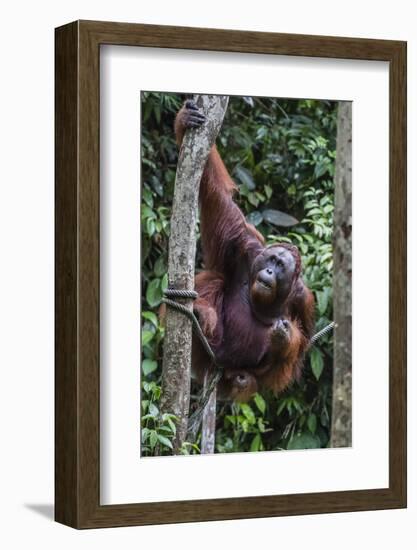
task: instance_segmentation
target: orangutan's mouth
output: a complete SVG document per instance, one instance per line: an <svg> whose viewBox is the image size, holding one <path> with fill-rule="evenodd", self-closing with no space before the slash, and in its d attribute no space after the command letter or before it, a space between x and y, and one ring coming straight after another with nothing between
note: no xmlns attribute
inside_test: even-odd
<svg viewBox="0 0 417 550"><path fill-rule="evenodd" d="M271 290L272 286L271 285L268 281L263 280L260 278L258 278L257 281L257 283L268 290Z"/></svg>

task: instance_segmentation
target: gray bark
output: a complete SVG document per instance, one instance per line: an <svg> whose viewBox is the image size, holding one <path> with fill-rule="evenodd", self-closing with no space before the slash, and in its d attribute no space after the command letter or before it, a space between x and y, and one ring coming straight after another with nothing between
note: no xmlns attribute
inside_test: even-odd
<svg viewBox="0 0 417 550"><path fill-rule="evenodd" d="M334 319L336 323L334 338L333 400L332 412L331 447L350 447L352 443L352 298L351 294L352 280L352 102L340 102L338 108L335 180L334 239L334 264L333 291Z"/></svg>
<svg viewBox="0 0 417 550"><path fill-rule="evenodd" d="M196 229L199 187L201 178L206 161L220 129L227 108L228 96L201 95L193 97L206 116L206 123L200 128L186 131L179 155L173 201L169 245L168 276L170 288L194 290L194 279L196 240ZM190 397L192 327L190 320L183 314L171 308L167 308L163 358L161 411L175 414L178 418L177 433L174 443L174 453L178 454L186 437ZM192 311L192 300L185 299L180 301Z"/></svg>
<svg viewBox="0 0 417 550"><path fill-rule="evenodd" d="M210 454L214 453L215 443L216 412L216 388L214 388L211 393L207 404L204 409L202 421L202 431L201 454ZM204 382L204 391L205 391L210 377L207 372Z"/></svg>

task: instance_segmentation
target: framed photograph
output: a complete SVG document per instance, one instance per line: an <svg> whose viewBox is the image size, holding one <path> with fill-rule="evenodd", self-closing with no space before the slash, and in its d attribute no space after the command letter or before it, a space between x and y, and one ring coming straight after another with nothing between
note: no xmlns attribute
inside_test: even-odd
<svg viewBox="0 0 417 550"><path fill-rule="evenodd" d="M406 42L84 21L76 21L56 30L56 520L76 529L397 508L406 507Z"/></svg>

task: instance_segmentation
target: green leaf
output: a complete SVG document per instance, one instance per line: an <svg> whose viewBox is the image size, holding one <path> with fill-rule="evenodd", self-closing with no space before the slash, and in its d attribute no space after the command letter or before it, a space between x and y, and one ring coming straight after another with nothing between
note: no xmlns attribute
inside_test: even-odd
<svg viewBox="0 0 417 550"><path fill-rule="evenodd" d="M154 403L150 403L149 408L149 413L151 416L155 418L158 417L159 413L159 411L155 404Z"/></svg>
<svg viewBox="0 0 417 550"><path fill-rule="evenodd" d="M164 196L163 195L163 186L161 182L155 177L153 177L151 181L152 186L153 188L160 197Z"/></svg>
<svg viewBox="0 0 417 550"><path fill-rule="evenodd" d="M143 390L148 394L151 392L152 386L155 383L151 382L143 381L142 386Z"/></svg>
<svg viewBox="0 0 417 550"><path fill-rule="evenodd" d="M287 194L290 196L295 196L297 192L297 188L295 184L291 184L287 189Z"/></svg>
<svg viewBox="0 0 417 550"><path fill-rule="evenodd" d="M241 166L237 165L234 172L236 176L240 181L240 182L246 186L248 190L253 190L257 187L250 172Z"/></svg>
<svg viewBox="0 0 417 550"><path fill-rule="evenodd" d="M324 315L327 309L329 297L329 293L327 288L324 290L316 293L317 299L317 303L318 309L321 315Z"/></svg>
<svg viewBox="0 0 417 550"><path fill-rule="evenodd" d="M149 217L146 221L146 228L147 234L151 237L155 232L156 227L155 225L155 221L150 218Z"/></svg>
<svg viewBox="0 0 417 550"><path fill-rule="evenodd" d="M267 209L262 212L264 220L276 226L287 227L293 226L299 223L299 222L296 218L278 210L271 209Z"/></svg>
<svg viewBox="0 0 417 550"><path fill-rule="evenodd" d="M141 213L142 219L148 219L146 218L154 219L156 218L156 214L155 213L149 206L143 205L142 204Z"/></svg>
<svg viewBox="0 0 417 550"><path fill-rule="evenodd" d="M168 275L169 274L165 273L161 280L161 286L160 284L161 290L163 293L168 287Z"/></svg>
<svg viewBox="0 0 417 550"><path fill-rule="evenodd" d="M239 189L239 191L240 195L245 196L247 196L249 194L249 190L247 186L244 184L242 184Z"/></svg>
<svg viewBox="0 0 417 550"><path fill-rule="evenodd" d="M294 435L289 442L287 448L288 450L311 449L316 448L320 448L320 440L318 437L307 432L305 432Z"/></svg>
<svg viewBox="0 0 417 550"><path fill-rule="evenodd" d="M172 434L171 428L167 425L161 425L163 426L159 426L158 429L159 433L165 433L169 435L173 435Z"/></svg>
<svg viewBox="0 0 417 550"><path fill-rule="evenodd" d="M266 409L266 403L264 399L261 395L257 393L254 398L255 403L262 414L264 414Z"/></svg>
<svg viewBox="0 0 417 550"><path fill-rule="evenodd" d="M151 447L152 448L154 448L156 446L158 439L158 435L156 431L155 430L151 430L149 434L149 443Z"/></svg>
<svg viewBox="0 0 417 550"><path fill-rule="evenodd" d="M318 380L319 380L323 370L324 364L323 357L321 353L318 348L314 347L311 349L310 356L310 360L312 371L317 381Z"/></svg>
<svg viewBox="0 0 417 550"><path fill-rule="evenodd" d="M308 211L308 215L311 216L316 215L320 215L322 214L322 210L320 208L316 207Z"/></svg>
<svg viewBox="0 0 417 550"><path fill-rule="evenodd" d="M147 205L151 208L153 208L153 198L152 193L147 187L143 187L142 194L143 199Z"/></svg>
<svg viewBox="0 0 417 550"><path fill-rule="evenodd" d="M156 370L158 366L157 362L149 359L146 359L142 361L142 370L145 376L146 376L155 371Z"/></svg>
<svg viewBox="0 0 417 550"><path fill-rule="evenodd" d="M142 329L141 337L142 345L144 346L148 344L152 339L154 335L151 331L143 330Z"/></svg>
<svg viewBox="0 0 417 550"><path fill-rule="evenodd" d="M161 277L166 273L167 269L164 256L160 256L155 263L154 268L154 272L156 277Z"/></svg>
<svg viewBox="0 0 417 550"><path fill-rule="evenodd" d="M251 443L250 450L251 452L255 452L259 451L261 447L261 443L262 443L260 434L256 434Z"/></svg>
<svg viewBox="0 0 417 550"><path fill-rule="evenodd" d="M152 419L154 422L155 418L152 415L148 413L149 414L147 414L143 416L142 417L142 421L149 420L147 419Z"/></svg>
<svg viewBox="0 0 417 550"><path fill-rule="evenodd" d="M310 432L314 434L316 432L317 424L317 418L315 414L313 413L311 413L308 418L307 423L308 429L309 427Z"/></svg>
<svg viewBox="0 0 417 550"><path fill-rule="evenodd" d="M327 172L325 171L328 171L329 164L325 161L326 162L321 162L316 165L315 167L314 174L316 178L319 178Z"/></svg>
<svg viewBox="0 0 417 550"><path fill-rule="evenodd" d="M241 427L242 429L246 434L249 430L249 423L247 419L245 419L241 421Z"/></svg>
<svg viewBox="0 0 417 550"><path fill-rule="evenodd" d="M171 430L174 435L176 434L176 428L175 424L172 420L171 418L167 418L167 422Z"/></svg>
<svg viewBox="0 0 417 550"><path fill-rule="evenodd" d="M157 328L158 326L158 320L156 314L152 312L148 311L143 311L141 316L148 320Z"/></svg>
<svg viewBox="0 0 417 550"><path fill-rule="evenodd" d="M254 413L250 406L247 404L245 403L243 403L239 405L243 414L246 418L250 424L254 424L256 420L255 417Z"/></svg>
<svg viewBox="0 0 417 550"><path fill-rule="evenodd" d="M167 437L160 434L158 434L157 437L160 443L166 447L173 449L173 446L171 442Z"/></svg>
<svg viewBox="0 0 417 550"><path fill-rule="evenodd" d="M248 200L250 203L251 204L256 207L259 205L259 200L256 195L255 193L251 192L248 195Z"/></svg>
<svg viewBox="0 0 417 550"><path fill-rule="evenodd" d="M257 129L255 140L257 141L261 141L264 139L268 132L268 130L266 127L262 126Z"/></svg>
<svg viewBox="0 0 417 550"><path fill-rule="evenodd" d="M150 431L147 427L143 427L141 431L141 440L144 444L149 436L149 431Z"/></svg>
<svg viewBox="0 0 417 550"><path fill-rule="evenodd" d="M259 225L263 220L263 217L260 211L254 211L249 214L246 217L247 222L255 226L255 227Z"/></svg>
<svg viewBox="0 0 417 550"><path fill-rule="evenodd" d="M270 199L272 195L272 191L273 193L271 186L267 185L265 185L264 188L265 193L268 199Z"/></svg>
<svg viewBox="0 0 417 550"><path fill-rule="evenodd" d="M160 279L153 279L149 284L147 288L146 294L146 298L148 303L150 307L155 307L160 304L163 295L160 286Z"/></svg>
<svg viewBox="0 0 417 550"><path fill-rule="evenodd" d="M265 425L261 417L259 417L257 421L257 424L260 432L263 433L270 430L267 430Z"/></svg>

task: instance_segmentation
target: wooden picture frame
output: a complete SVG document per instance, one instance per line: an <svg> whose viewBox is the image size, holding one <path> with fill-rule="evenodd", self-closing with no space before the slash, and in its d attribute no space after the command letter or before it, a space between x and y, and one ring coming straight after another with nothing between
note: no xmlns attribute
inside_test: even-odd
<svg viewBox="0 0 417 550"><path fill-rule="evenodd" d="M56 367L55 375L56 501L55 521L77 528L90 528L263 517L398 508L406 507L406 42L393 41L251 32L89 21L77 21L56 29ZM105 44L182 49L381 61L389 62L390 107L389 154L390 248L389 269L389 488L255 497L112 505L100 505L99 490L100 401L99 306L99 66L100 46Z"/></svg>

